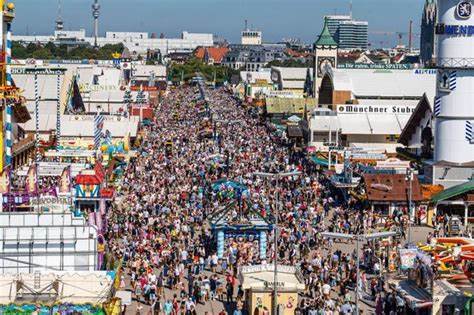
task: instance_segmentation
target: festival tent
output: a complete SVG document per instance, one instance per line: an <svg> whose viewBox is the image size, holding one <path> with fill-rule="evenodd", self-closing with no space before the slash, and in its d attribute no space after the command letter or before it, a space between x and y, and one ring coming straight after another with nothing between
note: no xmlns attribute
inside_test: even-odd
<svg viewBox="0 0 474 315"><path fill-rule="evenodd" d="M11 274L9 273L0 275L0 305L6 305L12 303L29 303L38 301L39 298L45 303L59 303L88 304L99 305L109 300L112 295L115 274L104 271L96 271L90 272L86 271L66 272L57 271L49 273L27 273Z"/></svg>

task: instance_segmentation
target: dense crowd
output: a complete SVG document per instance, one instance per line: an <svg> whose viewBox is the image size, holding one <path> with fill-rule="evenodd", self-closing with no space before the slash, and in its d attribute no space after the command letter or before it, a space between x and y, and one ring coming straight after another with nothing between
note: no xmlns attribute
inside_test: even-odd
<svg viewBox="0 0 474 315"><path fill-rule="evenodd" d="M170 91L156 109L153 123L145 127L139 153L130 162L112 210L108 212L109 229L107 235L109 252L124 261L125 269L120 286L132 286L134 298L142 303L150 305L155 314L197 314L197 304L215 300L223 301L223 308L215 314L245 314L242 289L237 278L238 267L246 265L272 263L275 253L270 231L267 255L262 258L254 241L243 239L227 239L222 258L217 256L215 238L210 229L208 219L216 210L233 205L232 200L238 200L238 205L231 212L233 217L253 211L272 221L279 205L279 239L276 253L279 263L298 267L305 278L306 289L296 310L297 314L351 314L354 308L352 291L356 284L355 252L337 250L332 240L324 240L319 232L326 231L356 233L362 230L370 230L381 224L376 214L364 211L352 200L347 200L331 189L326 180L304 156L276 134L270 126L243 106L223 89L207 90L206 103L196 87L181 87ZM379 271L387 264L386 257L375 252L370 244L363 248L362 263L365 267L359 284L361 291L377 304L378 314L382 314L390 296L384 293L384 281ZM296 172L300 174L279 179L260 178L254 172ZM245 187L245 191L224 184L216 189L213 183L224 178ZM269 310L261 309L253 314L269 314Z"/></svg>

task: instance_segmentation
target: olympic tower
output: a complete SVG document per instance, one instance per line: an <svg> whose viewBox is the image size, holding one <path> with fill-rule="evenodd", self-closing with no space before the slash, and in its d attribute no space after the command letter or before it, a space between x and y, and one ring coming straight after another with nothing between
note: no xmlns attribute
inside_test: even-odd
<svg viewBox="0 0 474 315"><path fill-rule="evenodd" d="M438 82L437 93L434 103L434 115L436 119L435 142L435 162L462 166L471 164L474 160L474 16L473 12L474 0L438 0L438 10L437 23L435 28L437 52L436 65L438 69Z"/></svg>

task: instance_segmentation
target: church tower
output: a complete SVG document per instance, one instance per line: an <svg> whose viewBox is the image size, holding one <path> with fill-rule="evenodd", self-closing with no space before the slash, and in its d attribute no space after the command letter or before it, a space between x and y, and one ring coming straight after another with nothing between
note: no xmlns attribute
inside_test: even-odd
<svg viewBox="0 0 474 315"><path fill-rule="evenodd" d="M325 18L323 30L314 44L313 47L315 57L314 61L314 94L317 99L319 95L319 90L323 76L327 67L336 68L337 66L338 45L330 33L328 25L328 20L329 19Z"/></svg>

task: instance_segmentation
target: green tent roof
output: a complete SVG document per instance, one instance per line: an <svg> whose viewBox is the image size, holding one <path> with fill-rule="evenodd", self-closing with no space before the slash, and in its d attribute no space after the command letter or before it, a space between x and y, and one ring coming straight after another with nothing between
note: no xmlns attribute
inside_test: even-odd
<svg viewBox="0 0 474 315"><path fill-rule="evenodd" d="M317 156L312 156L310 159L316 164L327 168L329 165L328 160L316 157Z"/></svg>
<svg viewBox="0 0 474 315"><path fill-rule="evenodd" d="M317 40L314 45L317 46L337 46L337 44L333 37L332 36L329 31L327 18L325 18L324 26L322 31L318 39Z"/></svg>
<svg viewBox="0 0 474 315"><path fill-rule="evenodd" d="M474 191L474 180L471 180L471 181L458 185L452 187L442 191L431 198L432 202L438 202L452 198L470 191Z"/></svg>

